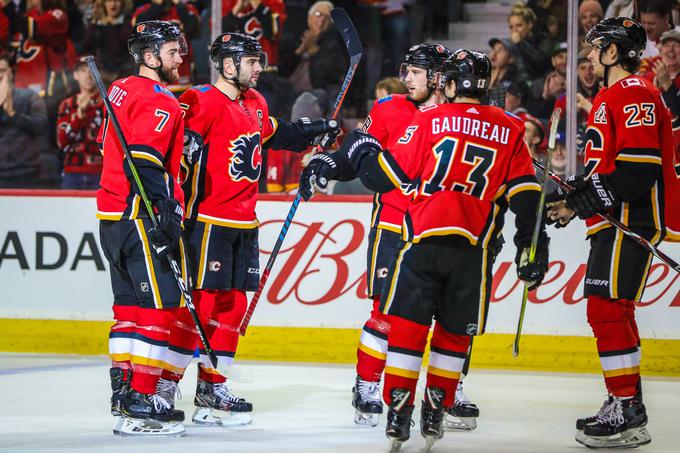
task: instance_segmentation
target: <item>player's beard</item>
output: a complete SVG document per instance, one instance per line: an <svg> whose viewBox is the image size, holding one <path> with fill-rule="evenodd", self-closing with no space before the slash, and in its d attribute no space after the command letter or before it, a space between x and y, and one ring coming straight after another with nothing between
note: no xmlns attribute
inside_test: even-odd
<svg viewBox="0 0 680 453"><path fill-rule="evenodd" d="M242 73L244 72L240 72L238 77L238 81L240 86L246 89L251 88L255 88L257 85L257 80L252 80L253 73L247 74Z"/></svg>
<svg viewBox="0 0 680 453"><path fill-rule="evenodd" d="M169 68L163 65L158 72L159 77L161 81L166 84L172 84L177 83L179 79L179 75L176 68Z"/></svg>

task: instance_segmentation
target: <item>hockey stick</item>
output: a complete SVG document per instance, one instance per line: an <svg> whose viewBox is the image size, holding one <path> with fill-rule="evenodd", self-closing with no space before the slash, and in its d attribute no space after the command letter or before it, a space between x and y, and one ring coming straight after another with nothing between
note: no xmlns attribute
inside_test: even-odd
<svg viewBox="0 0 680 453"><path fill-rule="evenodd" d="M540 199L536 209L536 219L529 251L529 263L534 264L536 253L540 232L543 225L543 214L548 182L548 177L545 171L542 179ZM529 284L525 282L516 334L513 347L513 357L519 356L519 346L528 296L528 291ZM548 144L547 165L549 170L552 154L555 147L558 125L560 120L561 110L559 108L554 110L552 114Z"/></svg>
<svg viewBox="0 0 680 453"><path fill-rule="evenodd" d="M680 264L661 251L647 240L631 230L624 224L610 214L606 213L598 213L597 215L601 217L649 252L667 265L675 271L680 273ZM567 192L575 190L573 186L555 174L538 161L534 159L533 166L540 171L561 188Z"/></svg>
<svg viewBox="0 0 680 453"><path fill-rule="evenodd" d="M131 156L127 142L125 138L121 127L110 103L107 92L95 63L94 57L88 55L84 59L91 73L99 91L109 117L113 124L115 132L128 163L134 181L138 188L145 207L154 229L158 229L158 221L154 213L152 205L147 195ZM174 277L181 292L197 329L199 336L209 358L213 368L217 368L218 362L217 357L210 345L204 330L199 319L192 299L191 292L182 278L179 266L175 259L169 253L166 256ZM161 250L163 250L154 248L158 254Z"/></svg>
<svg viewBox="0 0 680 453"><path fill-rule="evenodd" d="M342 85L336 98L329 120L335 120L354 76L362 56L363 48L353 23L344 9L335 7L331 12L331 18L338 29L348 50L350 58L350 64ZM298 192L294 200L283 224L275 245L270 255L262 275L257 289L244 316L239 329L240 336L244 336L255 309L258 303L273 266L302 198ZM314 152L317 152L325 147L329 140L330 134L326 134L317 146Z"/></svg>

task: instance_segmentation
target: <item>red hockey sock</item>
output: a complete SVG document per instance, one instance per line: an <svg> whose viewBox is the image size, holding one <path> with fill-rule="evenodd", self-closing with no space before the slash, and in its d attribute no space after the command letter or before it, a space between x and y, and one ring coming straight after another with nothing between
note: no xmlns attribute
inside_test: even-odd
<svg viewBox="0 0 680 453"><path fill-rule="evenodd" d="M427 377L427 387L434 388L439 388L445 391L445 397L443 403L444 407L451 407L454 402L455 394L467 356L470 343L470 336L466 335L458 335L447 332L438 322L435 326L430 346L430 353Z"/></svg>
<svg viewBox="0 0 680 453"><path fill-rule="evenodd" d="M636 394L640 378L639 368L640 362L639 340L636 325L634 321L634 306L632 301L621 299L614 300L598 296L589 296L587 311L588 319L597 342L597 347L603 371L606 386L611 395L619 397L630 397Z"/></svg>
<svg viewBox="0 0 680 453"><path fill-rule="evenodd" d="M391 390L399 388L406 389L411 392L407 404L412 405L415 393L425 347L430 326L420 324L395 316L390 316L391 326L388 336L388 348L385 371L385 378L383 392L383 397L388 406L391 402Z"/></svg>
<svg viewBox="0 0 680 453"><path fill-rule="evenodd" d="M151 394L155 393L157 381L161 377L167 352L167 346L170 326L175 319L176 309L149 309L137 308L137 326L135 330L135 337L133 341L131 359L133 374L131 382L131 387L140 393Z"/></svg>
<svg viewBox="0 0 680 453"><path fill-rule="evenodd" d="M390 327L388 315L384 314L380 311L380 296L373 297L373 308L369 319L365 324L363 328L357 352L357 375L363 380L371 382L379 382L384 369L387 350L387 337Z"/></svg>
<svg viewBox="0 0 680 453"><path fill-rule="evenodd" d="M109 336L109 353L112 363L112 368L122 368L124 371L124 378L127 379L127 373L132 367L130 361L133 339L136 327L136 320L137 306L132 306L113 305L115 323L111 326Z"/></svg>
<svg viewBox="0 0 680 453"><path fill-rule="evenodd" d="M186 307L182 307L177 310L177 315L170 328L169 346L166 358L166 367L162 374L162 378L178 381L182 378L186 369L191 362L199 340L198 334L192 317L189 311ZM196 297L197 291L194 291L194 303L200 314L200 297ZM207 325L205 320L201 320L203 326Z"/></svg>

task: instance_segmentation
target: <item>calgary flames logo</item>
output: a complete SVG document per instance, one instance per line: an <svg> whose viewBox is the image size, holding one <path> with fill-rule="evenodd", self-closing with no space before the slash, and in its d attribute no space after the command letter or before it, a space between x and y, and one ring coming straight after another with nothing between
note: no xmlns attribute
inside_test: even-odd
<svg viewBox="0 0 680 453"><path fill-rule="evenodd" d="M629 19L625 19L627 20L624 20L622 24L623 24L624 27L629 27L633 26L633 21Z"/></svg>
<svg viewBox="0 0 680 453"><path fill-rule="evenodd" d="M222 42L226 42L230 41L231 37L231 36L232 35L226 34L222 36Z"/></svg>
<svg viewBox="0 0 680 453"><path fill-rule="evenodd" d="M136 30L139 34L140 33L144 31L146 27L145 24L141 24L137 26Z"/></svg>
<svg viewBox="0 0 680 453"><path fill-rule="evenodd" d="M233 181L238 181L245 180L251 182L256 182L259 178L261 170L260 141L260 132L252 134L244 134L231 141L229 150L232 154L229 165L229 174Z"/></svg>

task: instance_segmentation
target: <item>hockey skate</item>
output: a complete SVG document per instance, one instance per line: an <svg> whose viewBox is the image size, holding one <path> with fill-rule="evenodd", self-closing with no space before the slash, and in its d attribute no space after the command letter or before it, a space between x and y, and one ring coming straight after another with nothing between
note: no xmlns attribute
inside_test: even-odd
<svg viewBox="0 0 680 453"><path fill-rule="evenodd" d="M157 384L156 393L166 401L167 401L172 410L170 417L170 421L177 421L181 422L185 420L185 415L183 411L175 409L175 397L181 400L181 393L179 389L178 382L168 379L160 378Z"/></svg>
<svg viewBox="0 0 680 453"><path fill-rule="evenodd" d="M383 406L380 393L380 382L371 382L362 380L358 375L356 378L355 385L352 389L353 394L352 405L356 409L354 418L354 422L359 425L364 425L374 427L378 424L379 416L383 411Z"/></svg>
<svg viewBox="0 0 680 453"><path fill-rule="evenodd" d="M252 412L253 408L252 403L246 401L244 398L233 395L225 383L211 383L198 379L196 394L194 402L196 409L191 420L196 424L206 426L216 426L229 427L247 425L252 422ZM220 414L214 414L213 411L220 411Z"/></svg>
<svg viewBox="0 0 680 453"><path fill-rule="evenodd" d="M420 422L421 434L426 440L426 451L429 451L435 443L443 437L443 421L445 413L443 403L445 397L445 393L443 389L432 387L426 387L421 409L421 418Z"/></svg>
<svg viewBox="0 0 680 453"><path fill-rule="evenodd" d="M387 413L386 437L390 440L389 449L389 453L395 453L399 451L403 443L410 438L410 427L415 424L411 418L414 406L407 404L411 394L409 390L397 388L398 389L392 389L391 394L392 403L391 403Z"/></svg>
<svg viewBox="0 0 680 453"><path fill-rule="evenodd" d="M185 429L181 421L171 420L176 415L169 403L161 396L157 394L143 394L138 392L131 388L126 394L121 406L121 410L123 417L119 432L121 436L142 436L165 437L182 437L185 433Z"/></svg>
<svg viewBox="0 0 680 453"><path fill-rule="evenodd" d="M477 425L476 418L479 417L479 408L467 398L463 391L463 385L461 380L456 390L454 403L453 407L445 408L444 429L449 430L457 430L470 431L476 429Z"/></svg>
<svg viewBox="0 0 680 453"><path fill-rule="evenodd" d="M596 449L601 448L633 448L651 443L651 437L645 427L648 420L645 408L639 399L634 397L625 399L612 396L604 407L599 411L594 420L585 424L582 431L577 432L576 440L587 447Z"/></svg>
<svg viewBox="0 0 680 453"><path fill-rule="evenodd" d="M110 378L112 391L111 402L111 413L114 417L113 433L117 436L120 432L120 428L123 423L123 417L121 411L122 403L126 393L128 392L131 378L131 369L128 373L127 379L125 379L125 374L122 368L112 367L114 368L110 368Z"/></svg>
<svg viewBox="0 0 680 453"><path fill-rule="evenodd" d="M580 418L576 420L576 429L579 431L583 431L585 425L592 422L596 421L597 417L602 414L604 410L608 407L612 400L612 396L608 396L604 401L602 405L596 414L592 416Z"/></svg>

